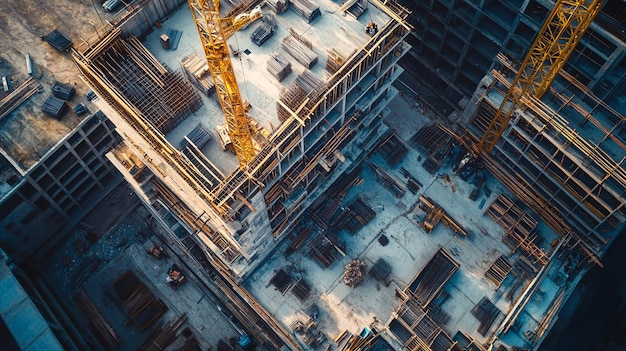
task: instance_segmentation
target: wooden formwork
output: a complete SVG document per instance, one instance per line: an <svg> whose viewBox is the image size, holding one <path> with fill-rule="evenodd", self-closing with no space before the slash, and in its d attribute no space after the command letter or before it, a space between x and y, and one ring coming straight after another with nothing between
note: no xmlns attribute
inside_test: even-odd
<svg viewBox="0 0 626 351"><path fill-rule="evenodd" d="M535 244L534 241L537 235L535 229L538 223L527 211L524 211L504 195L500 194L492 203L487 210L487 214L506 230L503 241L515 249L519 248L536 259L542 266L548 262L549 258L546 252Z"/></svg>

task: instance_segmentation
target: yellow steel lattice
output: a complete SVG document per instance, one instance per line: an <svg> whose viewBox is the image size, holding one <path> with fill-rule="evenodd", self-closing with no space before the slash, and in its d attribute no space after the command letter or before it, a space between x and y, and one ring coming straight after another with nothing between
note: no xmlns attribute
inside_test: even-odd
<svg viewBox="0 0 626 351"><path fill-rule="evenodd" d="M219 0L189 0L188 2L198 31L208 64L224 114L227 124L228 132L241 168L243 169L254 156L254 150L250 128L247 118L244 104L238 86L229 53L228 46L226 42L229 36L244 25L260 17L260 11L231 18L221 18L219 12Z"/></svg>
<svg viewBox="0 0 626 351"><path fill-rule="evenodd" d="M479 151L488 152L492 150L506 128L513 113L521 104L521 97L526 96L533 96L539 99L546 92L554 79L569 57L594 18L600 10L604 0L558 0L551 11L534 41L494 118L491 122L479 144Z"/></svg>

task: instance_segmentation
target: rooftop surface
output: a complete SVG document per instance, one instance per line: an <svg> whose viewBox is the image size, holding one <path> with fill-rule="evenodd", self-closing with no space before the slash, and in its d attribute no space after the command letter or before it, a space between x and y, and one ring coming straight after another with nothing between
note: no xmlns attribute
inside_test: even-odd
<svg viewBox="0 0 626 351"><path fill-rule="evenodd" d="M0 317L11 333L15 342L20 349L25 351L44 350L64 350L53 331L28 295L5 262L6 256L1 252L2 263L0 261Z"/></svg>
<svg viewBox="0 0 626 351"><path fill-rule="evenodd" d="M388 16L373 5L357 20L349 15L343 15L339 9L341 4L328 0L315 1L322 14L310 23L291 9L276 15L266 6L262 9L264 16L273 15L276 25L274 35L260 47L251 41L250 34L261 24L260 19L233 35L228 41L230 49L241 52L240 58L230 55L243 99L249 101L251 108L248 114L270 132L281 125L276 112L276 102L282 89L290 85L306 68L281 48L281 41L289 35L291 29L312 43L314 52L318 57L318 62L311 68L311 72L322 81L326 81L330 75L325 69L328 50L335 49L349 55L362 46L370 39L364 29L371 19L380 25L391 20ZM204 55L197 31L188 6L183 6L145 39L144 44L160 61L173 70L181 70L181 59L193 54ZM167 139L175 146L200 122L215 134L215 127L225 124L223 113L219 104L217 95L213 93L209 98L201 94L204 105L168 135ZM234 154L222 152L218 142L214 138L202 149L206 156L227 175L237 167L237 160ZM269 73L266 67L268 59L272 53L280 53L291 63L292 73L280 82ZM160 37L171 30L182 31L176 50L166 50L161 46Z"/></svg>

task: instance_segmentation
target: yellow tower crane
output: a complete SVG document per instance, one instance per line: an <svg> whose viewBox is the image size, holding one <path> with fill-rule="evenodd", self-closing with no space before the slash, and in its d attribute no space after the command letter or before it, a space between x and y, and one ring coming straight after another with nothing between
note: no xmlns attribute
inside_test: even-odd
<svg viewBox="0 0 626 351"><path fill-rule="evenodd" d="M229 53L226 40L238 30L263 16L259 6L248 13L230 17L221 17L219 11L220 0L187 0L200 37L210 72L215 84L217 94L225 116L228 133L240 166L242 170L255 155L250 128L246 114L246 109L239 90Z"/></svg>
<svg viewBox="0 0 626 351"><path fill-rule="evenodd" d="M601 8L604 0L557 0L555 5L542 27L533 43L496 114L478 145L478 152L487 152L491 151L502 135L516 109L522 107L521 101L524 97L533 96L538 99L546 92L558 73L565 63Z"/></svg>

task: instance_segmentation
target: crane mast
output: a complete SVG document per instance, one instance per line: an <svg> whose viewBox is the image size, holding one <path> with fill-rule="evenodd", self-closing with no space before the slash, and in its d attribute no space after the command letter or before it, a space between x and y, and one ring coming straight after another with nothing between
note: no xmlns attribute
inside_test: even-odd
<svg viewBox="0 0 626 351"><path fill-rule="evenodd" d="M521 65L519 70L494 117L478 145L478 152L490 152L501 137L509 122L515 110L523 105L521 101L524 97L533 96L539 99L546 92L558 73L565 63L601 8L604 0L557 0L554 7L548 16Z"/></svg>
<svg viewBox="0 0 626 351"><path fill-rule="evenodd" d="M239 90L229 53L228 46L226 41L234 32L253 21L261 17L260 8L255 8L252 12L232 17L221 18L219 11L220 0L187 0L199 34L210 72L215 84L216 90L225 118L229 135L241 168L243 169L255 155L250 128L246 114L246 109Z"/></svg>

